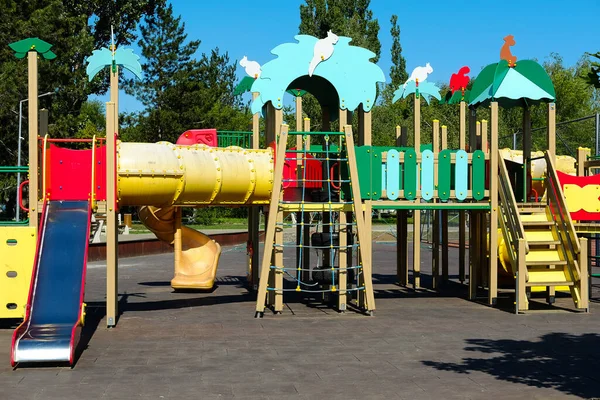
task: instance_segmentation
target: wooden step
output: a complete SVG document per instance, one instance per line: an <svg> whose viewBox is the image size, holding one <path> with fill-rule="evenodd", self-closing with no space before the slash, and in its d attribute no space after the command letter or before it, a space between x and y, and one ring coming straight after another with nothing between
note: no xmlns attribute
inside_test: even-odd
<svg viewBox="0 0 600 400"><path fill-rule="evenodd" d="M529 227L551 227L555 225L554 221L540 221L522 220L523 227L526 229Z"/></svg>
<svg viewBox="0 0 600 400"><path fill-rule="evenodd" d="M533 229L529 229L525 231L525 237L529 245L557 245L561 243L555 239L552 231L547 229L543 229L537 230Z"/></svg>
<svg viewBox="0 0 600 400"><path fill-rule="evenodd" d="M545 212L543 213L524 214L520 215L520 218L523 223L528 222L548 222L548 217Z"/></svg>
<svg viewBox="0 0 600 400"><path fill-rule="evenodd" d="M561 265L566 265L568 261L560 260L559 254L557 250L549 249L537 250L539 249L530 249L529 253L526 256L526 265L529 266Z"/></svg>
<svg viewBox="0 0 600 400"><path fill-rule="evenodd" d="M528 274L529 278L526 286L569 286L574 283L568 279L563 269L546 269L544 270L528 270Z"/></svg>

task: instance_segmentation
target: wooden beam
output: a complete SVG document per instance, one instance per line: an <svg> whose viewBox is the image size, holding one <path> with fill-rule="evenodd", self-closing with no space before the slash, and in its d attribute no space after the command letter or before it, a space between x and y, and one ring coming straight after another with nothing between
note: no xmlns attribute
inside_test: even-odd
<svg viewBox="0 0 600 400"><path fill-rule="evenodd" d="M464 150L466 150L466 105L465 101L461 101L460 104L459 128L459 149Z"/></svg>
<svg viewBox="0 0 600 400"><path fill-rule="evenodd" d="M118 317L118 237L117 214L117 205L116 201L117 193L117 182L115 181L116 173L115 169L116 163L116 129L115 122L116 104L107 101L106 106L106 185L107 205L106 228L106 263L107 283L106 306L107 326L110 327L116 326Z"/></svg>
<svg viewBox="0 0 600 400"><path fill-rule="evenodd" d="M491 306L496 304L498 295L498 273L497 269L498 261L498 206L499 177L498 168L498 158L499 154L498 147L499 120L498 113L498 102L491 102L491 115L490 122L491 126L490 141L490 179L489 183L490 203L491 207L490 214L489 243L489 281L488 302ZM487 132L487 122L485 126Z"/></svg>
<svg viewBox="0 0 600 400"><path fill-rule="evenodd" d="M420 225L420 211L414 210L413 213L413 275L414 279L413 284L414 289L420 288L420 268L421 254ZM420 97L413 95L414 103L413 119L414 139L414 147L417 155L421 155L420 146L421 146L420 133L421 116L420 109ZM420 188L420 174L417 174L417 188Z"/></svg>
<svg viewBox="0 0 600 400"><path fill-rule="evenodd" d="M256 306L256 312L255 317L261 317L264 311L267 294L267 286L271 272L270 268L274 246L275 234L278 211L278 206L280 199L283 174L284 157L277 157L275 166L273 184L273 190L271 194L270 206L270 210L267 221L262 263L260 273L259 287L257 295ZM287 141L288 126L284 125L281 130L281 134L279 142L277 146L277 154L285 154Z"/></svg>
<svg viewBox="0 0 600 400"><path fill-rule="evenodd" d="M38 219L39 213L38 209L39 187L39 174L40 172L38 154L38 75L37 52L33 50L28 52L28 129L29 174L29 227L38 227ZM42 192L42 198L45 198L46 194Z"/></svg>
<svg viewBox="0 0 600 400"><path fill-rule="evenodd" d="M555 103L548 103L547 122L547 147L550 154L554 163L556 163L556 107Z"/></svg>
<svg viewBox="0 0 600 400"><path fill-rule="evenodd" d="M362 262L366 300L365 307L366 311L372 313L375 309L375 302L372 283L372 261L370 251L370 247L371 233L366 231L365 220L365 213L362 212L362 203L360 193L360 188L356 162L356 157L352 129L351 125L346 125L345 129L345 133L348 155L348 161L350 176L355 216L356 221L357 233L360 245L360 258Z"/></svg>

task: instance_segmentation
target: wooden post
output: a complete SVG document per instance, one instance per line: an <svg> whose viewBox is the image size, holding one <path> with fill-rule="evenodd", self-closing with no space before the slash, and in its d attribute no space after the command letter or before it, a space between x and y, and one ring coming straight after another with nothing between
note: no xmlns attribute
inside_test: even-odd
<svg viewBox="0 0 600 400"><path fill-rule="evenodd" d="M345 128L345 136L347 145L349 165L350 179L352 183L352 192L354 209L358 236L360 245L360 258L362 262L363 275L364 279L364 291L366 295L366 301L365 308L367 312L372 313L375 309L375 304L372 280L372 262L370 250L370 245L365 248L364 244L371 239L371 233L366 231L365 220L366 213L362 213L362 205L356 161L352 128L348 124ZM365 210L370 208L365 205Z"/></svg>
<svg viewBox="0 0 600 400"><path fill-rule="evenodd" d="M486 120L482 120L481 123L481 141L482 145L481 146L481 150L485 153L489 153L488 142L488 121Z"/></svg>
<svg viewBox="0 0 600 400"><path fill-rule="evenodd" d="M529 107L525 106L523 109L523 123L522 127L523 135L523 201L528 203L529 199L528 196L529 194L528 177L530 173L531 165L531 120L531 116Z"/></svg>
<svg viewBox="0 0 600 400"><path fill-rule="evenodd" d="M526 279L527 269L525 261L526 253L526 239L518 239L517 256L517 264L516 295L516 312L525 311L529 309L529 303L527 297Z"/></svg>
<svg viewBox="0 0 600 400"><path fill-rule="evenodd" d="M579 147L577 150L576 159L577 164L576 165L576 172L577 176L585 176L587 171L586 172L585 163L589 155L590 155L590 149L586 148Z"/></svg>
<svg viewBox="0 0 600 400"><path fill-rule="evenodd" d="M302 266L303 270L301 275L303 282L308 282L310 279L310 272L311 264L310 260L311 256L310 251L303 251L303 262ZM311 221L309 212L304 212L302 218L304 225L304 236L303 241L305 245L309 245L311 237ZM310 132L310 118L304 118L304 126L303 132ZM310 150L310 135L307 134L305 140L304 145L308 153Z"/></svg>
<svg viewBox="0 0 600 400"><path fill-rule="evenodd" d="M578 255L578 262L580 270L580 283L579 281L580 299L579 303L576 308L583 309L587 312L589 311L589 268L588 264L589 260L588 245L588 238L579 238L580 249L580 253Z"/></svg>
<svg viewBox="0 0 600 400"><path fill-rule="evenodd" d="M29 141L28 145L29 161L29 227L38 227L39 171L38 148L38 72L37 57L38 53L34 50L28 52L28 133ZM42 192L42 199L46 194Z"/></svg>
<svg viewBox="0 0 600 400"><path fill-rule="evenodd" d="M497 269L498 261L498 195L499 188L498 175L498 158L499 154L498 147L498 130L499 126L498 113L498 102L491 102L491 116L490 120L491 126L489 159L490 171L489 191L491 211L490 212L489 251L489 281L488 302L491 306L496 304L498 295L498 273ZM487 135L487 122L484 129Z"/></svg>
<svg viewBox="0 0 600 400"><path fill-rule="evenodd" d="M459 266L459 279L462 284L465 280L465 257L466 253L465 249L466 245L466 212L463 210L459 210L459 261L458 259ZM467 150L466 141L466 102L461 100L460 105L459 130L459 149L463 150Z"/></svg>
<svg viewBox="0 0 600 400"><path fill-rule="evenodd" d="M555 103L548 103L547 124L547 147L550 154L553 162L556 166L556 107Z"/></svg>
<svg viewBox="0 0 600 400"><path fill-rule="evenodd" d="M340 210L339 215L339 227L338 231L339 235L339 247L340 245L339 255L338 272L339 270L338 310L343 313L346 309L347 295L346 297L347 289L347 283L348 261L347 254L348 244L347 237L348 229L346 213ZM342 130L343 126L341 126Z"/></svg>
<svg viewBox="0 0 600 400"><path fill-rule="evenodd" d="M248 231L248 274L250 290L255 291L258 289L259 270L259 240L260 218L259 206L249 206ZM252 149L259 149L260 137L260 113L255 113L252 117ZM253 101L257 99L260 93L254 92L252 95Z"/></svg>
<svg viewBox="0 0 600 400"><path fill-rule="evenodd" d="M275 229L275 242L281 246L274 247L274 264L276 268L273 273L274 277L274 286L275 290L273 292L275 297L274 308L275 313L281 313L283 309L283 297L284 253L284 248L282 247L284 243L283 236L283 212L279 211L271 210L271 212L276 212L277 216L277 225Z"/></svg>
<svg viewBox="0 0 600 400"><path fill-rule="evenodd" d="M432 210L432 285L433 289L439 289L440 258L440 210ZM434 168L433 172L434 178L434 188L438 187L438 171L437 167L439 160L439 147L440 141L439 120L435 119L432 124L432 149L434 156ZM433 203L438 203L436 196L434 196Z"/></svg>
<svg viewBox="0 0 600 400"><path fill-rule="evenodd" d="M421 242L420 233L421 229L420 224L420 210L413 210L413 273L414 279L413 286L415 290L421 287L420 280ZM420 159L421 152L420 129L421 118L420 111L420 98L413 94L414 102L413 122L414 134L414 147L417 155L417 159ZM418 171L417 176L417 186L418 193L420 188L420 174ZM417 202L420 201L420 198L416 198ZM416 170L419 171L419 165Z"/></svg>
<svg viewBox="0 0 600 400"><path fill-rule="evenodd" d="M116 199L117 195L116 178L116 133L115 120L116 106L113 102L106 102L106 188L107 204L106 227L106 244L107 292L106 296L107 300L106 308L107 324L108 327L116 326L118 315L118 238L117 215L117 204Z"/></svg>
<svg viewBox="0 0 600 400"><path fill-rule="evenodd" d="M408 249L407 220L408 212L405 210L396 210L396 224L397 234L396 247L397 269L397 275L399 284L403 286L408 285ZM407 133L407 130L400 127L401 126L396 126L396 146L401 147L405 145Z"/></svg>
<svg viewBox="0 0 600 400"><path fill-rule="evenodd" d="M115 113L114 117L115 121L115 133L118 137L119 125L118 121L119 115L118 116L119 110L119 67L115 65L115 69L114 73L111 65L110 70L110 88L111 86L110 95L110 102L115 103Z"/></svg>
<svg viewBox="0 0 600 400"><path fill-rule="evenodd" d="M280 199L283 174L284 157L277 157L274 170L273 189L271 194L270 205L271 208L267 218L264 250L261 266L259 284L256 303L256 317L260 317L264 312L265 304L267 296L267 285L272 272L270 267L273 253L279 204ZM285 154L287 141L287 134L288 130L287 125L284 125L281 134L280 140L277 146L277 154Z"/></svg>
<svg viewBox="0 0 600 400"><path fill-rule="evenodd" d="M441 210L441 240L442 244L441 248L442 256L441 254L442 262L441 261L442 268L442 282L448 281L449 277L449 261L448 228L448 210ZM441 128L441 150L446 150L448 146L447 139L447 126L443 125Z"/></svg>

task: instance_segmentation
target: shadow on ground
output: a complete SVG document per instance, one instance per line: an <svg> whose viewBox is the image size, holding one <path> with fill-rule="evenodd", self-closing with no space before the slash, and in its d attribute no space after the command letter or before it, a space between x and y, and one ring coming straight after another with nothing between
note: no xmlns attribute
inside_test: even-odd
<svg viewBox="0 0 600 400"><path fill-rule="evenodd" d="M588 398L600 396L600 378L598 371L600 364L600 335L596 334L573 335L562 333L552 333L543 336L537 341L511 340L468 339L465 350L481 354L473 357L464 358L461 363L451 363L432 361L423 361L424 365L445 371L451 371L461 374L468 374L472 372L483 372L493 376L497 379L513 383L518 383L537 388L551 388L567 394Z"/></svg>

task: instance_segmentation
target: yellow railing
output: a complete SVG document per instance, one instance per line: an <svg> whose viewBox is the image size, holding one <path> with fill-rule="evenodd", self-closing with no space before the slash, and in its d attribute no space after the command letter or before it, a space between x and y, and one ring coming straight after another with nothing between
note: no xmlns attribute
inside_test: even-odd
<svg viewBox="0 0 600 400"><path fill-rule="evenodd" d="M519 239L525 240L525 231L521 220L516 201L509 177L505 162L499 152L498 156L500 173L499 178L499 223L513 268L513 275L519 269L518 266L519 261L524 262L524 260L519 260ZM525 254L529 253L529 247L525 241Z"/></svg>
<svg viewBox="0 0 600 400"><path fill-rule="evenodd" d="M578 237L568 210L564 196L560 186L556 170L549 152L546 152L544 156L547 164L546 189L549 212L557 227L558 237L562 245L563 255L568 264L572 281L576 282L580 280L581 272L577 261L578 255L581 251Z"/></svg>

